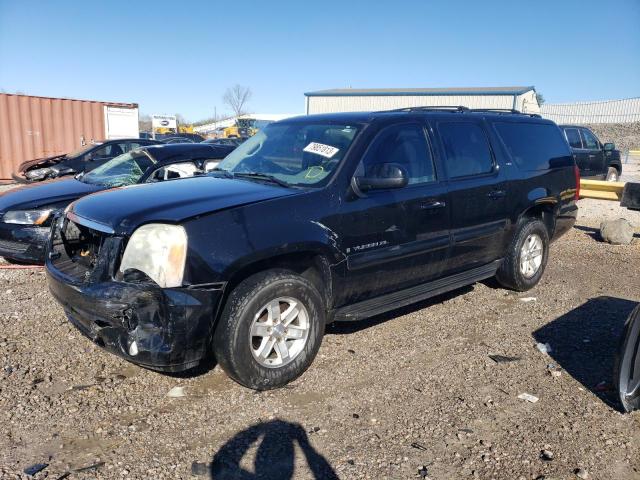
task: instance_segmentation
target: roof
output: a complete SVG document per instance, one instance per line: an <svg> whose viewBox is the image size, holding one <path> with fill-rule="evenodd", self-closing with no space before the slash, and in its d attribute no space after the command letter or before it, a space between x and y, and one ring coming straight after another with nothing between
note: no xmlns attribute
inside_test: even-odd
<svg viewBox="0 0 640 480"><path fill-rule="evenodd" d="M505 110L496 110L470 109L456 110L455 107L450 108L438 107L417 107L412 108L376 111L338 112L314 114L303 116L289 118L277 123L281 124L310 123L332 122L338 124L366 124L371 123L379 119L393 117L405 117L409 115L416 116L425 116L443 118L454 118L462 115L485 116L494 118L500 115L500 118L508 121L512 119L521 120L525 118L538 123L552 123L551 121L543 119L538 115Z"/></svg>
<svg viewBox="0 0 640 480"><path fill-rule="evenodd" d="M461 95L519 95L535 89L533 86L511 86L509 87L478 87L456 88L385 88L363 89L335 89L323 90L312 92L306 92L304 95L308 97L319 96L426 96Z"/></svg>

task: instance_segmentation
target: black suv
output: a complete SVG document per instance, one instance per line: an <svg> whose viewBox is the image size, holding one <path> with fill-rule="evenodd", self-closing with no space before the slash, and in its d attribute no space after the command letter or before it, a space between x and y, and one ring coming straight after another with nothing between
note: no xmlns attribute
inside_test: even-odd
<svg viewBox="0 0 640 480"><path fill-rule="evenodd" d="M494 276L503 286L521 291L533 288L541 278L548 258L549 244L573 226L577 212L578 175L573 158L561 131L553 122L529 115L454 109L417 109L372 113L349 113L300 117L273 123L239 146L209 176L151 185L141 185L90 195L74 203L54 225L47 265L50 289L76 327L99 345L135 363L157 370L174 371L191 368L212 354L231 377L251 389L280 387L303 373L318 352L326 323L338 320L359 320Z"/></svg>
<svg viewBox="0 0 640 480"><path fill-rule="evenodd" d="M611 181L618 181L622 173L622 165L620 151L616 149L614 143L608 143L602 144L593 132L589 129L582 126L568 125L560 125L572 150L577 165L580 171L581 177L588 178Z"/></svg>

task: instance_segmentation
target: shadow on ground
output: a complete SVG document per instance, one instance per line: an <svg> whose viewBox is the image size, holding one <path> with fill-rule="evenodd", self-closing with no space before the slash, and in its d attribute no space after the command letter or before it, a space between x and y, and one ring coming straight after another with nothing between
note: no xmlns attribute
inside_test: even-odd
<svg viewBox="0 0 640 480"><path fill-rule="evenodd" d="M295 445L299 447L313 476L316 480L325 479L330 480L339 478L327 460L311 446L306 432L300 424L287 422L282 420L274 420L256 424L238 433L223 445L213 457L210 468L211 478L218 480L255 480L259 479L268 480L274 479L287 480L293 479L295 473L301 466L295 464ZM253 446L257 446L252 472L244 468L240 464L243 458Z"/></svg>
<svg viewBox="0 0 640 480"><path fill-rule="evenodd" d="M557 364L608 405L622 412L613 383L615 364L626 318L637 304L633 301L605 296L601 296L589 300L584 304L554 320L533 333L535 340L541 343L548 343L552 349L550 355Z"/></svg>

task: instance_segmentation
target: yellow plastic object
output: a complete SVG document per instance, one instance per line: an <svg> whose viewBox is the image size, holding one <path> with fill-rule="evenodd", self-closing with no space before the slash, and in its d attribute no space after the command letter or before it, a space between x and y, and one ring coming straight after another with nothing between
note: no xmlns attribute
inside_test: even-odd
<svg viewBox="0 0 640 480"><path fill-rule="evenodd" d="M580 198L588 198L613 201L619 202L621 200L625 182L613 182L594 180L580 179Z"/></svg>

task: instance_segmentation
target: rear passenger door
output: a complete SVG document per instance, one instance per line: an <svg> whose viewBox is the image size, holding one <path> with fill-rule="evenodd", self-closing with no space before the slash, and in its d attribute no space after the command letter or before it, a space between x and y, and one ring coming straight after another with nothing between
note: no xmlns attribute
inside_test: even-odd
<svg viewBox="0 0 640 480"><path fill-rule="evenodd" d="M579 128L575 127L564 128L564 134L571 149L577 165L580 171L581 176L590 176L590 171L589 160L587 151L583 148L582 139Z"/></svg>
<svg viewBox="0 0 640 480"><path fill-rule="evenodd" d="M607 172L605 168L605 158L604 153L599 141L591 131L583 127L581 130L583 140L583 144L588 158L587 160L590 173L590 176L604 176Z"/></svg>
<svg viewBox="0 0 640 480"><path fill-rule="evenodd" d="M451 220L452 248L447 270L450 273L484 265L501 258L504 249L507 221L507 190L506 173L502 172L495 159L483 121L473 119L456 120L436 122L448 178Z"/></svg>

